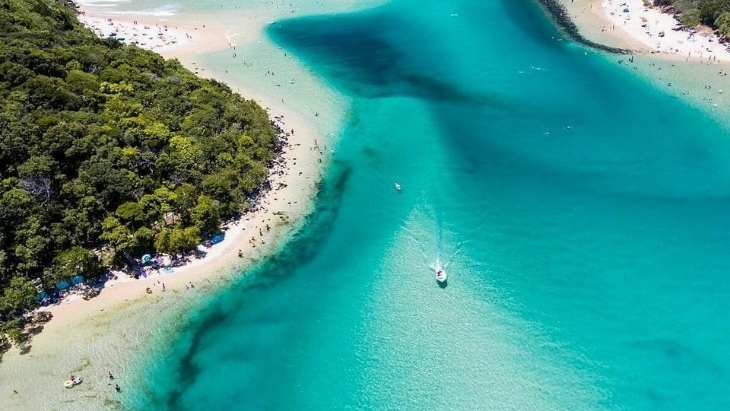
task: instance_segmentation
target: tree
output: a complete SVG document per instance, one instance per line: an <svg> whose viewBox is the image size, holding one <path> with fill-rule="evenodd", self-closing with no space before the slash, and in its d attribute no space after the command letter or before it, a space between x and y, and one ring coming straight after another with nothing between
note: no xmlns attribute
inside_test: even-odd
<svg viewBox="0 0 730 411"><path fill-rule="evenodd" d="M37 303L35 299L38 294L35 286L26 277L17 276L12 278L8 286L6 287L0 300L0 313L6 318L17 316L22 314L23 312L36 306Z"/></svg>
<svg viewBox="0 0 730 411"><path fill-rule="evenodd" d="M139 249L143 250L147 250L154 246L154 241L155 235L154 231L147 227L141 227L134 233L133 237L134 243Z"/></svg>
<svg viewBox="0 0 730 411"><path fill-rule="evenodd" d="M102 233L99 238L104 241L116 251L123 252L132 248L134 244L131 233L127 227L120 223L118 219L114 217L107 217L102 224Z"/></svg>
<svg viewBox="0 0 730 411"><path fill-rule="evenodd" d="M680 23L685 26L692 27L696 26L701 24L701 15L699 9L694 8L694 9L689 10L682 12L679 18Z"/></svg>
<svg viewBox="0 0 730 411"><path fill-rule="evenodd" d="M142 223L146 220L142 207L136 202L125 202L117 208L115 214L119 219L122 223L130 227L140 227Z"/></svg>
<svg viewBox="0 0 730 411"><path fill-rule="evenodd" d="M152 247L177 253L194 249L202 234L216 231L221 221L236 214L245 198L266 180L268 166L277 153L275 132L264 109L244 99L219 82L200 79L176 61L167 61L157 54L108 39L101 39L80 24L69 2L40 0L6 0L0 11L0 175L0 298L13 277L41 280L45 284L80 273L95 273L98 261L92 250L103 245L127 253L148 252Z"/></svg>
<svg viewBox="0 0 730 411"><path fill-rule="evenodd" d="M26 190L15 188L4 193L0 201L0 221L22 221L33 211L33 198Z"/></svg>
<svg viewBox="0 0 730 411"><path fill-rule="evenodd" d="M730 11L724 11L715 21L715 25L721 33L722 35L726 36L726 37L730 35Z"/></svg>
<svg viewBox="0 0 730 411"><path fill-rule="evenodd" d="M215 200L205 195L200 195L196 205L192 210L191 217L197 228L204 234L211 234L219 231L220 220L219 205Z"/></svg>
<svg viewBox="0 0 730 411"><path fill-rule="evenodd" d="M191 184L186 183L178 187L174 192L175 203L174 204L175 211L180 215L183 221L189 221L191 209L195 206L198 195L196 187Z"/></svg>
<svg viewBox="0 0 730 411"><path fill-rule="evenodd" d="M194 227L180 228L174 228L170 237L170 245L178 253L189 251L197 247L201 240L200 231L198 227L192 226Z"/></svg>
<svg viewBox="0 0 730 411"><path fill-rule="evenodd" d="M174 254L176 250L172 248L171 239L172 228L165 228L156 235L154 243L155 248L157 252L167 254Z"/></svg>
<svg viewBox="0 0 730 411"><path fill-rule="evenodd" d="M167 228L158 233L155 239L155 247L158 252L169 254L176 254L189 251L197 247L201 240L200 231L196 226L183 228L179 226Z"/></svg>
<svg viewBox="0 0 730 411"><path fill-rule="evenodd" d="M702 0L699 4L699 8L701 19L704 24L710 25L714 24L723 12L730 10L730 0Z"/></svg>
<svg viewBox="0 0 730 411"><path fill-rule="evenodd" d="M153 224L161 219L163 206L162 203L162 199L155 194L146 194L139 200L138 204L143 217L144 224L148 226Z"/></svg>
<svg viewBox="0 0 730 411"><path fill-rule="evenodd" d="M81 275L87 278L92 278L96 277L102 273L102 268L101 263L97 255L91 251L78 246L61 252L54 258L54 276L56 280L67 280L72 278L77 275Z"/></svg>

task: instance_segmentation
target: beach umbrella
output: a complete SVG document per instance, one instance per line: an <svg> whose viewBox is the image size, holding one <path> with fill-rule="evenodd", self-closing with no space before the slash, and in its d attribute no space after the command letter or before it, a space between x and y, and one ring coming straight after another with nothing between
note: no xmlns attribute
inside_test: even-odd
<svg viewBox="0 0 730 411"><path fill-rule="evenodd" d="M63 290L66 289L70 287L70 285L69 283L65 281L62 281L56 284L56 288L59 290Z"/></svg>

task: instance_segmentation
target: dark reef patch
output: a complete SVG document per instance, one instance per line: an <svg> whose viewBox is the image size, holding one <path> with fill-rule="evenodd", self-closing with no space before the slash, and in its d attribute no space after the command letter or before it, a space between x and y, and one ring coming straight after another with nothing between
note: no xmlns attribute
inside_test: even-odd
<svg viewBox="0 0 730 411"><path fill-rule="evenodd" d="M271 287L293 274L296 270L314 259L328 237L337 218L344 193L352 171L349 166L339 163L334 166L329 178L320 185L315 204L315 209L306 219L301 229L294 234L286 247L266 262L247 275L242 277L240 282L230 292L238 294ZM245 299L236 299L236 304L232 306L220 302L231 300L219 298L198 317L198 322L189 328L195 330L191 337L188 347L175 364L177 370L174 388L167 393L164 403L169 410L182 410L187 409L182 399L186 391L195 384L203 370L196 364L196 356L206 348L203 344L208 334L214 334L215 330L227 323L232 312L245 309L244 305L249 302Z"/></svg>
<svg viewBox="0 0 730 411"><path fill-rule="evenodd" d="M316 64L318 68L333 84L361 97L376 98L395 96L409 96L436 102L473 103L502 107L506 106L497 96L482 92L475 92L452 82L445 81L437 61L433 61L434 69L426 73L408 49L395 38L389 37L389 33L407 33L411 36L427 38L420 28L398 17L376 12L355 16L322 16L293 19L275 23L268 27L268 34L279 44L290 50L298 50L298 56L310 64ZM378 26L381 30L372 30Z"/></svg>

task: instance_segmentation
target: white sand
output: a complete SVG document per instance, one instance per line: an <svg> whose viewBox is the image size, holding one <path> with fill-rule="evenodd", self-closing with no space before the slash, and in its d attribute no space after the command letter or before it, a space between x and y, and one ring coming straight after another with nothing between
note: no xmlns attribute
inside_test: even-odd
<svg viewBox="0 0 730 411"><path fill-rule="evenodd" d="M646 9L641 0L561 0L582 34L589 39L601 44L633 50L635 54L630 58L626 56L605 55L608 59L619 62L669 94L693 104L711 114L720 123L730 126L730 95L722 90L730 90L730 62L729 53L707 33L707 29L689 39L689 31L672 31L677 24L673 17L656 9ZM664 37L657 36L660 31L664 31ZM623 11L628 6L628 14ZM707 51L708 46L713 52Z"/></svg>
<svg viewBox="0 0 730 411"><path fill-rule="evenodd" d="M114 408L118 398L105 374L111 369L117 377L114 381L124 387L132 387L134 383L128 380L126 371L134 367L127 361L130 351L142 350L149 341L178 327L181 315L191 310L200 299L195 294L214 292L231 281L248 266L274 253L291 230L298 228L309 211L324 167L332 155L315 147L314 140L327 144L328 139L302 110L283 103L280 98L258 93L256 98L287 131L295 130L283 155L283 163L270 172L271 191L260 200L259 208L227 226L225 240L209 249L199 247L207 256L167 274L153 273L147 278L136 280L124 277L108 282L99 296L87 301L75 296L47 309L55 315L40 334L33 338L30 353L22 354L15 348L5 354L0 365L0 410L65 409L96 410ZM173 22L105 14L93 15L87 11L82 19L100 35L107 36L110 29L119 37L140 39L137 46L154 50L169 58L178 58L189 68L197 72L196 56L246 43L260 41L265 19L254 19L246 28L245 33L228 33L198 25L177 25ZM84 383L72 389L64 389L63 383L71 372L84 377ZM253 97L240 85L232 85L246 97ZM147 287L152 288L152 295L145 292ZM245 258L237 257L240 249Z"/></svg>
<svg viewBox="0 0 730 411"><path fill-rule="evenodd" d="M642 0L604 0L602 4L603 9L611 23L611 27L606 26L606 30L620 30L642 43L648 51L676 55L688 58L694 58L730 61L730 53L724 45L718 43L718 39L708 28L695 33L682 30L674 30L680 25L672 15L663 13L658 9L645 7Z"/></svg>
<svg viewBox="0 0 730 411"><path fill-rule="evenodd" d="M232 40L228 34L218 29L199 25L169 23L168 21L145 17L143 21L134 17L96 11L92 12L84 11L79 17L80 21L102 38L113 37L125 44L133 44L139 47L158 52L169 59L181 56L203 54L225 49L232 45Z"/></svg>

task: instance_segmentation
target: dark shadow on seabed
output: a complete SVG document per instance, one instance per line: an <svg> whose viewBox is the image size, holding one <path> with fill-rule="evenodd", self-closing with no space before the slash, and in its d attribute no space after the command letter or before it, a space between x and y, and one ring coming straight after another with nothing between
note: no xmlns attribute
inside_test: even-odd
<svg viewBox="0 0 730 411"><path fill-rule="evenodd" d="M434 101L483 105L506 110L513 105L504 96L481 91L476 91L445 80L438 73L448 72L447 68L439 66L439 61L431 61L431 71L424 72L412 50L403 48L386 34L407 32L414 36L427 37L420 27L395 15L375 10L355 16L316 16L283 21L274 23L267 28L268 35L287 49L300 51L297 56L304 61L317 66L319 71L333 84L357 96L368 98L380 98L394 96L405 96ZM382 27L374 32L371 27Z"/></svg>
<svg viewBox="0 0 730 411"><path fill-rule="evenodd" d="M240 282L227 292L240 294L254 290L274 287L313 260L322 246L327 240L337 219L343 196L346 190L352 171L348 164L336 163L331 167L330 176L321 183L316 197L314 210L307 216L304 224L300 230L293 234L287 245L270 259L241 278ZM155 406L165 405L170 410L185 410L186 406L180 401L186 390L194 384L202 371L195 361L196 355L205 348L202 343L208 333L212 333L218 327L227 322L230 312L243 308L239 306L248 302L244 299L237 299L237 304L233 306L220 303L208 307L198 316L199 322L188 327L195 330L185 354L180 356L177 366L177 380L169 385L177 388L168 392L165 400L154 402Z"/></svg>

